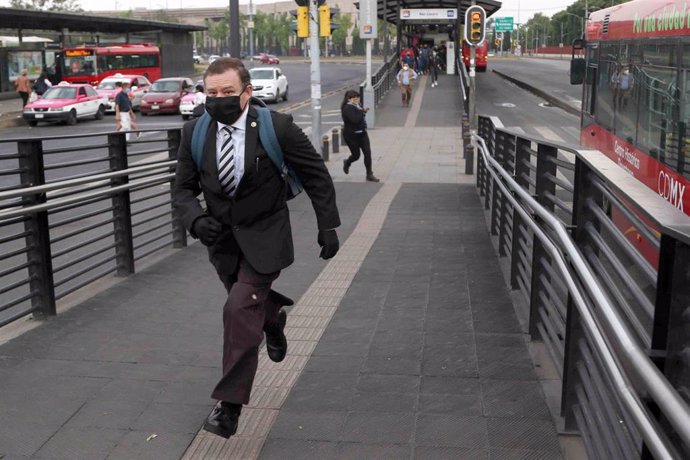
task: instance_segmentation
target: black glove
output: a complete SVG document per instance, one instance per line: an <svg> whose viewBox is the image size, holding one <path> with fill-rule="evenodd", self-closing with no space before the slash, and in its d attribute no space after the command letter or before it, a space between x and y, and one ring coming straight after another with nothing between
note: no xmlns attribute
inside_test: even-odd
<svg viewBox="0 0 690 460"><path fill-rule="evenodd" d="M322 249L320 255L321 258L325 259L329 259L335 256L339 249L339 241L335 230L319 230L317 240L319 245Z"/></svg>
<svg viewBox="0 0 690 460"><path fill-rule="evenodd" d="M213 245L221 234L222 226L217 220L209 216L203 216L196 220L193 225L193 232L202 243L207 246Z"/></svg>

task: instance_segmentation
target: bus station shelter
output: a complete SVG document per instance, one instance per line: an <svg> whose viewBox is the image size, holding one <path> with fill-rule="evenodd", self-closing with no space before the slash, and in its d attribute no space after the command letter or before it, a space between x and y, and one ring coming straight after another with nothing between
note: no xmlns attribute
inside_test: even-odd
<svg viewBox="0 0 690 460"><path fill-rule="evenodd" d="M56 55L65 47L81 45L103 45L121 43L154 43L161 49L161 69L163 77L194 74L193 63L193 41L192 32L205 30L205 27L152 21L138 20L120 17L108 17L80 14L9 8L0 8L0 36L16 36L16 40L0 44L0 96L16 96L13 83L23 69L28 69L30 79L37 78L42 70L55 63ZM190 59L179 59L186 55Z"/></svg>

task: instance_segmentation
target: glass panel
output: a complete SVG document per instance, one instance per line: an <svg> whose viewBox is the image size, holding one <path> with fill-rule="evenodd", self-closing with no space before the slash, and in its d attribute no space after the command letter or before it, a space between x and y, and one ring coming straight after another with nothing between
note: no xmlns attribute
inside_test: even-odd
<svg viewBox="0 0 690 460"><path fill-rule="evenodd" d="M674 63L675 46L650 44L643 47L641 63L634 76L637 87L639 102L639 112L637 142L639 147L664 164L677 162L678 152L678 138L677 125L679 106L677 82L678 72L676 68L669 66Z"/></svg>
<svg viewBox="0 0 690 460"><path fill-rule="evenodd" d="M614 122L614 92L616 77L618 53L618 49L617 45L607 44L602 44L601 48L599 66L597 74L596 103L596 121L604 128L613 132Z"/></svg>

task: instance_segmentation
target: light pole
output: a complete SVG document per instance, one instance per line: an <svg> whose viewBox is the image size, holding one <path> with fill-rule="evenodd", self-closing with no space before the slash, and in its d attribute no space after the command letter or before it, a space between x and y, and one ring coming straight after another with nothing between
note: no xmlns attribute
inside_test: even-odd
<svg viewBox="0 0 690 460"><path fill-rule="evenodd" d="M575 17L579 19L581 23L581 29L583 38L585 33L584 24L584 18L578 15L572 14L574 13L565 12L567 15Z"/></svg>
<svg viewBox="0 0 690 460"><path fill-rule="evenodd" d="M253 5L252 0L249 0L249 21L248 25L249 33L249 55L250 67L253 67L254 48L253 37L253 30L254 26L253 19Z"/></svg>

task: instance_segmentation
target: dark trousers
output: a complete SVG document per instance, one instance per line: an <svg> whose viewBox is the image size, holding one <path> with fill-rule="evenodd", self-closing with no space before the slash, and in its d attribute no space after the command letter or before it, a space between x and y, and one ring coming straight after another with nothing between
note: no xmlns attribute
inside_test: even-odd
<svg viewBox="0 0 690 460"><path fill-rule="evenodd" d="M28 102L29 97L29 93L24 91L20 91L18 92L22 100L22 107L26 106Z"/></svg>
<svg viewBox="0 0 690 460"><path fill-rule="evenodd" d="M437 81L438 73L438 68L437 66L432 64L430 67L430 71L432 83L436 82Z"/></svg>
<svg viewBox="0 0 690 460"><path fill-rule="evenodd" d="M364 163L367 175L373 174L372 169L372 163L370 141L367 132L365 131L359 134L355 133L349 134L344 134L345 141L351 153L350 157L345 160L350 164L356 161L360 158L360 150L364 158Z"/></svg>
<svg viewBox="0 0 690 460"><path fill-rule="evenodd" d="M223 375L212 393L212 398L236 404L248 404L258 364L258 350L264 338L264 323L276 323L278 312L281 306L267 300L271 286L280 273L260 274L242 257L235 274L219 274L228 292L228 297L223 309Z"/></svg>

